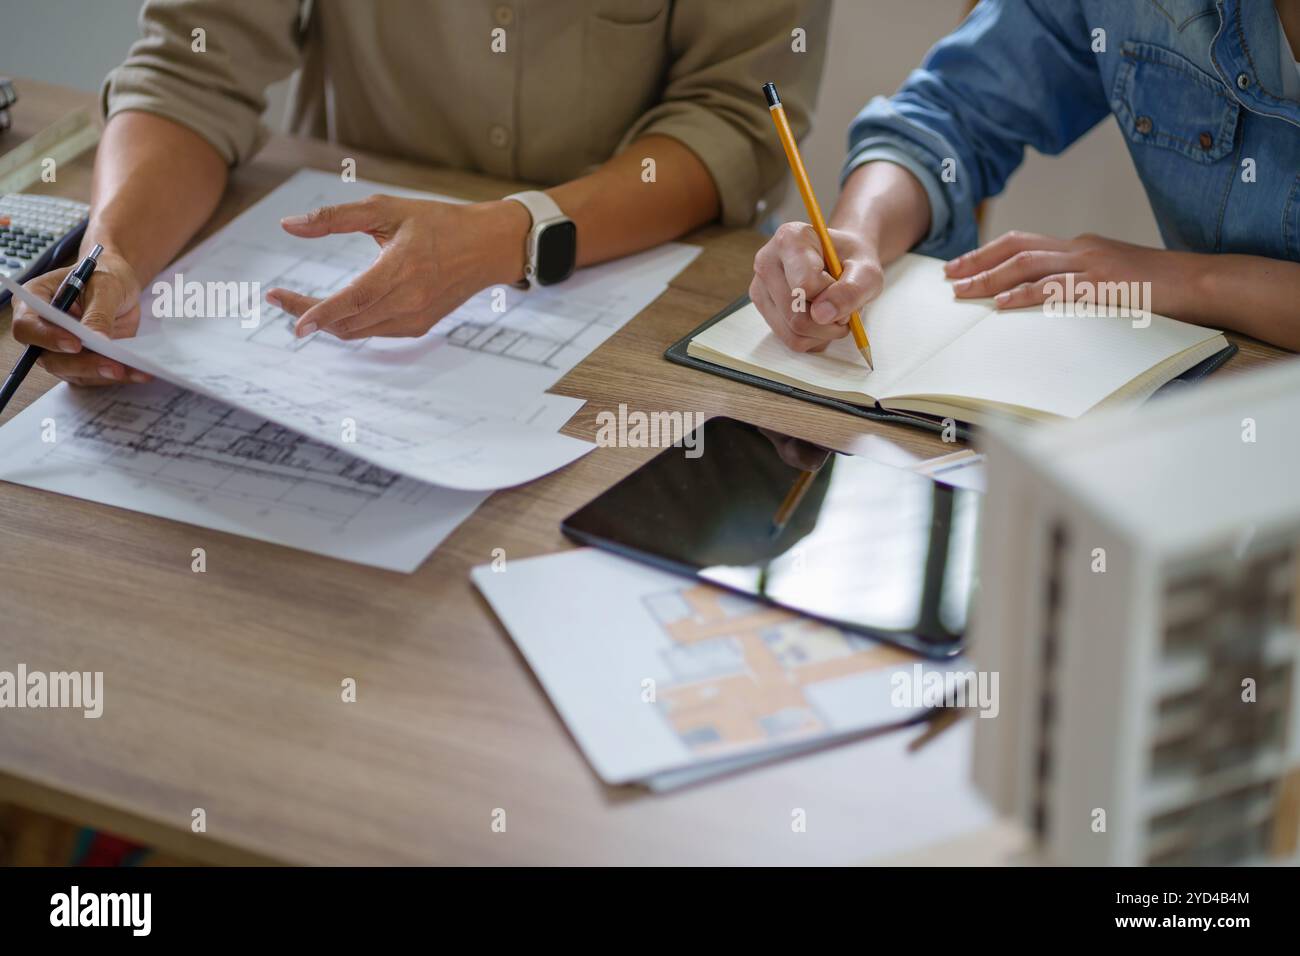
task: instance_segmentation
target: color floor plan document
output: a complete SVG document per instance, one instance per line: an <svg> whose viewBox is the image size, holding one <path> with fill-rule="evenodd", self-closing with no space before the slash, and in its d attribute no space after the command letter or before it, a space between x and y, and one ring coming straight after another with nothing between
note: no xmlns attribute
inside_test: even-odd
<svg viewBox="0 0 1300 956"><path fill-rule="evenodd" d="M308 240L288 236L279 226L280 218L328 204L355 201L378 191L421 198L448 199L370 182L343 183L337 175L303 170L164 271L143 295L141 328L135 338L107 340L23 292L14 292L51 321L77 335L94 350L173 383L277 423L391 471L428 483L465 490L489 490L526 482L563 466L592 448L588 443L517 421L560 377L661 293L699 249L675 243L580 272L559 287L526 291L505 287L483 290L420 338L343 341L322 332L301 340L292 337L289 317L263 300L264 293L276 284L318 297L338 290L372 263L378 248L367 236L340 235ZM208 290L239 283L240 307L235 315L156 318L153 300L192 283ZM355 441L341 448L345 423L351 423Z"/></svg>
<svg viewBox="0 0 1300 956"><path fill-rule="evenodd" d="M446 489L404 477L247 412L162 382L95 390L56 386L0 429L0 479L390 570L411 573L490 493ZM555 430L582 404L581 400L548 395L527 416L528 425Z"/></svg>
<svg viewBox="0 0 1300 956"><path fill-rule="evenodd" d="M845 734L902 723L919 715L920 707L896 706L891 683L896 672L913 673L916 657L883 644L722 590L592 549L579 550L474 569L473 579L517 644L599 776L608 783L624 783L735 758L788 754L794 746L825 742ZM961 665L922 663L922 671L950 669Z"/></svg>

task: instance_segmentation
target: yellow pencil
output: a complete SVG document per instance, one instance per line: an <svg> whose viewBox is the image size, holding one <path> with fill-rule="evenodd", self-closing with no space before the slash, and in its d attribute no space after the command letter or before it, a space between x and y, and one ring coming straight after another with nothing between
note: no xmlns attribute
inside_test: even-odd
<svg viewBox="0 0 1300 956"><path fill-rule="evenodd" d="M777 511L772 520L772 536L776 537L784 530L794 512L802 501L818 472L804 469L795 480Z"/></svg>
<svg viewBox="0 0 1300 956"><path fill-rule="evenodd" d="M769 82L763 88L773 120L811 222L818 235L822 247L824 261L828 272L835 280L841 276L842 268L814 193L790 126L774 84ZM870 345L859 314L855 310L850 317L850 328L857 347L869 369L874 370Z"/></svg>

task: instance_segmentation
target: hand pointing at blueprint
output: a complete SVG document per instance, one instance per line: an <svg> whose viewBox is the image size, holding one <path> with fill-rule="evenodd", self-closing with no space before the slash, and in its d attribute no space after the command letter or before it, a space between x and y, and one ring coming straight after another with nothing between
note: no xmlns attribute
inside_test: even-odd
<svg viewBox="0 0 1300 956"><path fill-rule="evenodd" d="M363 233L327 234L311 240L287 235L280 220L301 210L348 204L375 191L375 184L341 182L337 176L304 170L168 268L142 295L138 335L114 340L61 315L23 290L14 295L43 318L80 339L90 351L295 430L312 439L401 474L449 488L485 490L526 482L566 464L592 448L588 443L519 422L518 415L626 321L651 302L699 250L675 243L582 271L561 286L533 290L483 289L452 311L421 338L368 337L351 340L328 334L294 335L294 317L279 308L253 309L252 317L160 318L177 312L155 308L155 301L195 282L206 288L239 282L255 304L265 289L292 289L311 299L326 301L374 266L376 244ZM396 190L405 198L429 199L427 194Z"/></svg>
<svg viewBox="0 0 1300 956"><path fill-rule="evenodd" d="M531 222L527 211L515 201L502 201L470 205L376 194L357 202L318 207L309 213L286 216L279 225L290 235L311 240L335 234L360 233L370 236L379 246L379 255L373 265L343 288L322 299L287 288L272 288L266 299L298 319L293 332L301 338L319 330L347 340L371 336L418 337L481 289L512 284L522 276L524 240Z"/></svg>

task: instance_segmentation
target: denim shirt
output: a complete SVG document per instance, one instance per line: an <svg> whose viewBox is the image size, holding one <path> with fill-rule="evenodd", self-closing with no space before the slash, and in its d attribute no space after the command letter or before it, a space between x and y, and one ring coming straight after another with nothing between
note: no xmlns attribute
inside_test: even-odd
<svg viewBox="0 0 1300 956"><path fill-rule="evenodd" d="M975 206L1000 192L1029 145L1046 154L1060 153L1109 114L1116 117L1169 249L1247 254L1300 261L1300 96L1296 95L1295 68L1272 0L984 0L956 31L935 46L894 97L874 99L852 122L844 176L866 161L884 159L908 167L925 186L932 210L931 230L916 251L948 259L977 245Z"/></svg>

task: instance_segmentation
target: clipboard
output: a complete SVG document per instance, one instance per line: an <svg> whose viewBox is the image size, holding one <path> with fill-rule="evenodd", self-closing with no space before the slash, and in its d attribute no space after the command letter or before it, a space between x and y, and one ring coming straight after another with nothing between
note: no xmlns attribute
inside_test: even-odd
<svg viewBox="0 0 1300 956"><path fill-rule="evenodd" d="M749 303L749 295L743 295L669 347L663 354L668 361L777 393L827 407L869 420L908 425L937 433L943 433L945 420L932 416L886 410L878 406L862 406L827 397L799 388L744 372L738 371L689 355L687 349L694 337ZM1238 352L1238 346L1231 344L1165 384L1152 395L1153 399L1203 379L1222 366ZM971 441L975 427L968 423L955 421L955 435L961 441Z"/></svg>

